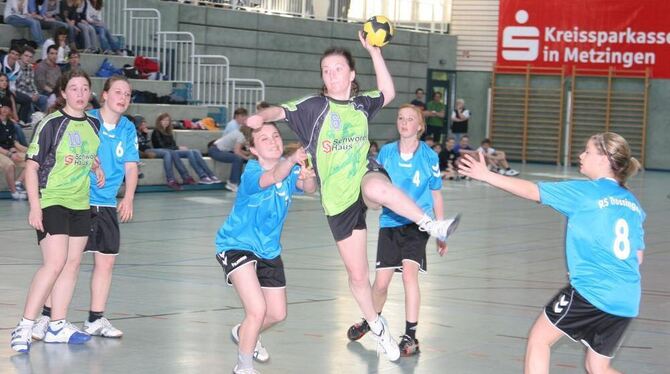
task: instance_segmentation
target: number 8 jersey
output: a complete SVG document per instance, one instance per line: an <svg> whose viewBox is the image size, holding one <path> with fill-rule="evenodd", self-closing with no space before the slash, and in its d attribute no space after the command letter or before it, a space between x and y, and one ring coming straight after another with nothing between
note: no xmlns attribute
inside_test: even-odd
<svg viewBox="0 0 670 374"><path fill-rule="evenodd" d="M552 207L568 217L565 242L567 263L571 285L585 298L596 307L610 314L625 317L634 317L638 315L641 291L639 265L636 251L645 249L643 223L646 216L635 196L628 190L620 186L614 179L602 178L594 181L571 181L552 183L539 183L540 199L541 203Z"/></svg>

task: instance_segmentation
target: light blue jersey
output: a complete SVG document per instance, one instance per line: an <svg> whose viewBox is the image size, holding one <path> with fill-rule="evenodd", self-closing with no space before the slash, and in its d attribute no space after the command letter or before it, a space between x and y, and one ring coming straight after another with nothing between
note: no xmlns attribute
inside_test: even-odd
<svg viewBox="0 0 670 374"><path fill-rule="evenodd" d="M567 263L571 285L594 306L610 314L625 317L633 317L638 316L641 292L640 276L637 251L645 249L643 223L646 216L635 196L612 179L604 178L592 181L571 181L552 183L539 183L540 198L541 203L552 207L568 217L565 243Z"/></svg>
<svg viewBox="0 0 670 374"><path fill-rule="evenodd" d="M377 160L384 168L391 178L392 183L408 195L430 217L434 218L432 190L441 190L442 182L439 167L439 157L428 145L420 141L417 149L409 160L405 160L400 156L398 141L384 145L380 150ZM396 227L412 223L412 221L384 207L380 219L380 227Z"/></svg>
<svg viewBox="0 0 670 374"><path fill-rule="evenodd" d="M139 162L139 156L136 130L134 124L128 120L125 116L121 116L120 120L114 129L110 130L106 129L99 110L95 109L87 112L87 115L98 119L102 125L99 132L100 144L97 154L100 161L100 165L105 175L105 185L101 188L96 187L97 179L94 173L91 173L90 201L90 205L116 207L117 203L116 197L125 175L125 163L130 162Z"/></svg>
<svg viewBox="0 0 670 374"><path fill-rule="evenodd" d="M265 171L256 160L250 160L247 164L243 173L234 205L227 219L219 230L215 241L217 253L221 253L227 250L244 250L252 252L258 257L265 259L273 259L280 255L281 251L280 237L292 197L297 190L297 183L300 170L299 166L295 165L288 176L281 182L262 189L260 185L260 178Z"/></svg>

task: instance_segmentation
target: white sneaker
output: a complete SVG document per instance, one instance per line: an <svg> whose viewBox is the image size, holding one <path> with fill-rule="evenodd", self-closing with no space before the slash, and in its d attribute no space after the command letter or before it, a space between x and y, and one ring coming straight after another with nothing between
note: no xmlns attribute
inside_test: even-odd
<svg viewBox="0 0 670 374"><path fill-rule="evenodd" d="M12 199L15 200L25 200L27 199L27 195L26 192L22 192L17 190L16 192L12 192L11 195Z"/></svg>
<svg viewBox="0 0 670 374"><path fill-rule="evenodd" d="M98 336L112 338L119 338L123 336L123 332L112 325L109 320L104 317L102 317L93 322L85 321L83 326L84 332L90 335L94 336Z"/></svg>
<svg viewBox="0 0 670 374"><path fill-rule="evenodd" d="M53 322L50 323L44 338L44 343L59 343L78 344L82 344L90 340L92 338L89 334L82 332L69 322L65 321L60 321L55 323Z"/></svg>
<svg viewBox="0 0 670 374"><path fill-rule="evenodd" d="M213 184L216 184L223 183L218 177L214 176L210 177L210 178Z"/></svg>
<svg viewBox="0 0 670 374"><path fill-rule="evenodd" d="M459 212L454 218L445 220L429 220L425 222L419 224L419 230L429 233L432 236L442 241L446 241L449 236L456 230L460 222L461 215Z"/></svg>
<svg viewBox="0 0 670 374"><path fill-rule="evenodd" d="M26 192L25 186L24 186L23 182L19 181L15 181L15 187L18 192Z"/></svg>
<svg viewBox="0 0 670 374"><path fill-rule="evenodd" d="M519 175L519 172L517 170L513 169L508 169L510 170L505 171L505 175L508 176L514 176Z"/></svg>
<svg viewBox="0 0 670 374"><path fill-rule="evenodd" d="M32 341L31 337L32 333L32 325L23 325L19 324L13 331L12 330L10 344L12 349L17 352L28 352L30 349Z"/></svg>
<svg viewBox="0 0 670 374"><path fill-rule="evenodd" d="M50 317L42 315L36 321L32 329L32 339L38 341L44 339L50 321Z"/></svg>
<svg viewBox="0 0 670 374"><path fill-rule="evenodd" d="M259 335L254 351L253 358L257 361L263 363L268 361L270 357L266 349L261 342L261 338ZM231 336L233 340L236 344L239 344L239 329L242 324L237 324L232 328L231 332Z"/></svg>
<svg viewBox="0 0 670 374"><path fill-rule="evenodd" d="M238 369L237 365L236 365L233 370L233 374L259 374L261 373L253 368L243 369Z"/></svg>
<svg viewBox="0 0 670 374"><path fill-rule="evenodd" d="M381 349L390 361L395 361L399 359L400 355L400 350L397 341L391 336L388 324L384 317L380 315L379 318L380 323L381 321L382 329L379 334L373 332L372 336L376 338L378 343L377 347L378 353Z"/></svg>
<svg viewBox="0 0 670 374"><path fill-rule="evenodd" d="M224 186L225 189L233 192L237 192L238 190L238 185L235 184L229 181L227 181Z"/></svg>

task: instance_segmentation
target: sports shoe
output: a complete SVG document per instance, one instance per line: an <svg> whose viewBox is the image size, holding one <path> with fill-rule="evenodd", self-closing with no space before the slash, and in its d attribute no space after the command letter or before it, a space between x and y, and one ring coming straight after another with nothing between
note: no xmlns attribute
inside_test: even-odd
<svg viewBox="0 0 670 374"><path fill-rule="evenodd" d="M32 330L32 326L19 324L13 331L12 330L10 344L12 349L17 352L27 352L30 350L32 339L31 340Z"/></svg>
<svg viewBox="0 0 670 374"><path fill-rule="evenodd" d="M253 357L256 361L261 362L267 362L270 358L269 354L263 345L262 346L260 335L254 349ZM231 336L235 344L239 344L239 329L242 324L237 324L232 328L231 332Z"/></svg>
<svg viewBox="0 0 670 374"><path fill-rule="evenodd" d="M193 185L197 184L197 183L194 178L190 176L183 179L183 184L186 185Z"/></svg>
<svg viewBox="0 0 670 374"><path fill-rule="evenodd" d="M123 332L112 325L109 320L104 317L102 317L93 322L85 321L83 326L84 328L84 332L90 335L94 336L98 336L110 338L119 338L123 336Z"/></svg>
<svg viewBox="0 0 670 374"><path fill-rule="evenodd" d="M19 181L15 181L15 185L16 191L21 192L26 192L25 186L24 186L23 182Z"/></svg>
<svg viewBox="0 0 670 374"><path fill-rule="evenodd" d="M399 344L400 353L402 357L406 357L414 355L420 352L419 347L419 343L417 339L413 339L408 335L403 335Z"/></svg>
<svg viewBox="0 0 670 374"><path fill-rule="evenodd" d="M230 191L233 192L237 192L238 190L238 185L235 184L229 181L228 180L224 186L225 189Z"/></svg>
<svg viewBox="0 0 670 374"><path fill-rule="evenodd" d="M214 176L210 177L210 178L213 184L216 184L223 183L218 177Z"/></svg>
<svg viewBox="0 0 670 374"><path fill-rule="evenodd" d="M178 191L182 190L182 187L174 180L169 180L167 184L168 187L174 190Z"/></svg>
<svg viewBox="0 0 670 374"><path fill-rule="evenodd" d="M506 173L504 169L500 168L497 171L498 174L505 175Z"/></svg>
<svg viewBox="0 0 670 374"><path fill-rule="evenodd" d="M11 191L11 195L12 199L17 201L21 200L25 200L27 199L27 195L26 192L22 192L17 190L18 191L12 192Z"/></svg>
<svg viewBox="0 0 670 374"><path fill-rule="evenodd" d="M56 330L52 329L51 323L50 323L44 338L44 343L59 343L78 344L82 344L90 340L92 338L89 334L82 332L73 325L67 321L63 321L60 325L60 328Z"/></svg>
<svg viewBox="0 0 670 374"><path fill-rule="evenodd" d="M363 337L366 333L370 331L369 323L363 318L362 321L353 325L348 329L347 333L347 337L352 341L358 340Z"/></svg>
<svg viewBox="0 0 670 374"><path fill-rule="evenodd" d="M519 172L517 170L513 169L509 169L505 171L505 175L508 176L514 176L519 175Z"/></svg>
<svg viewBox="0 0 670 374"><path fill-rule="evenodd" d="M386 356L390 361L394 361L398 360L400 356L400 352L398 344L393 338L390 333L389 327L387 322L384 317L380 315L378 318L381 323L382 328L379 334L375 334L373 330L373 335L377 340L377 351L383 351Z"/></svg>
<svg viewBox="0 0 670 374"><path fill-rule="evenodd" d="M198 182L198 184L209 185L214 183L211 178L210 178L207 176L202 176Z"/></svg>
<svg viewBox="0 0 670 374"><path fill-rule="evenodd" d="M421 222L419 225L419 230L429 233L432 236L442 241L446 241L449 236L456 230L460 222L461 215L459 212L454 218L445 220L429 220L426 222Z"/></svg>
<svg viewBox="0 0 670 374"><path fill-rule="evenodd" d="M50 317L42 315L36 321L32 329L32 339L38 341L44 339L50 321Z"/></svg>
<svg viewBox="0 0 670 374"><path fill-rule="evenodd" d="M259 374L261 373L253 368L243 369L238 369L237 365L236 365L233 370L233 374Z"/></svg>

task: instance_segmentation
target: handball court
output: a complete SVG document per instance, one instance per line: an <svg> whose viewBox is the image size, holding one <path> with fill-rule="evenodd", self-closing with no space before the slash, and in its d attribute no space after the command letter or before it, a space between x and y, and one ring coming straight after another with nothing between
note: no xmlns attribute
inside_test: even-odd
<svg viewBox="0 0 670 374"><path fill-rule="evenodd" d="M346 339L346 329L361 316L348 288L346 274L316 196L296 196L285 226L282 240L287 279L288 319L261 336L271 356L269 363L254 365L262 373L522 373L527 332L544 305L567 282L564 251L564 219L558 212L473 181L446 182L443 189L447 216L463 211L462 225L449 242L449 253L439 258L431 241L428 248L428 274L420 275L422 302L418 331L421 354L392 363L375 353L376 343L368 336L355 343ZM230 373L235 363L237 348L230 338L230 330L244 314L234 288L226 286L223 273L214 256L214 235L229 213L235 194L211 190L173 193L140 193L135 198L135 219L130 223L121 225L122 246L115 270L106 316L126 334L118 340L95 337L82 346L35 342L29 355L14 354L9 345L9 334L20 318L31 277L41 260L34 230L27 225L28 203L0 199L0 337L0 373L68 374L83 373ZM667 373L670 366L670 286L667 270L670 266L670 173L647 171L633 178L629 184L646 211L646 256L642 267L643 287L641 315L633 322L612 365L625 373ZM551 373L583 373L583 346L564 337L552 351ZM89 306L89 281L92 260L89 254L84 260L68 319L81 327ZM395 276L384 311L396 338L404 331L404 295L400 275ZM575 169L543 165L520 166L521 177L535 181L580 177ZM368 250L371 267L374 263L378 228L376 211L368 213Z"/></svg>

